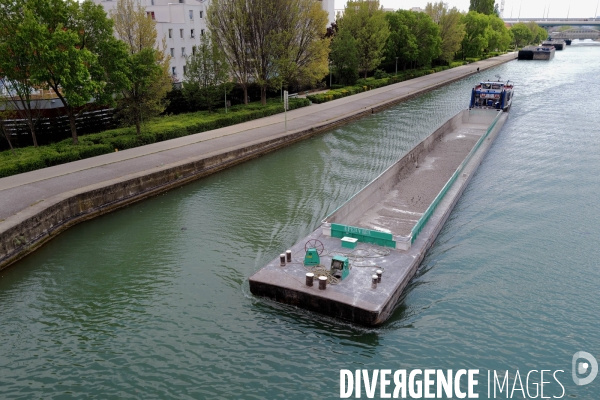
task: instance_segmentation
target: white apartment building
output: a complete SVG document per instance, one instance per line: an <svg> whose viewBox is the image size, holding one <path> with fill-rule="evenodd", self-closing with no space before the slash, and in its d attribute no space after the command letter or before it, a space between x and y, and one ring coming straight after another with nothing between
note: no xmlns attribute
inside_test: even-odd
<svg viewBox="0 0 600 400"><path fill-rule="evenodd" d="M157 39L160 43L165 37L167 52L171 55L170 70L175 82L181 81L185 73L186 56L190 54L194 46L199 45L201 36L206 33L206 13L210 0L178 0L174 2L170 0L139 0L140 5L144 7L149 17L156 21ZM107 13L116 7L117 0L93 0L97 4L102 5Z"/></svg>
<svg viewBox="0 0 600 400"><path fill-rule="evenodd" d="M206 14L211 0L138 0L140 5L144 6L149 17L156 21L157 39L160 43L164 37L166 41L167 51L171 56L170 71L175 82L183 80L185 72L186 56L192 53L194 46L199 45L200 39L207 31L206 22ZM323 9L328 12L330 22L335 21L334 6L334 0L319 0L322 4ZM116 7L117 0L92 0L97 4L101 4L107 13Z"/></svg>

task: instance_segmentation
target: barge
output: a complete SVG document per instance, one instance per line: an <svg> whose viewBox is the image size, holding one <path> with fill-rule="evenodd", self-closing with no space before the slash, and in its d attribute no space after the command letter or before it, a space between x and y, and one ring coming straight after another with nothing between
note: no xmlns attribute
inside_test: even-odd
<svg viewBox="0 0 600 400"><path fill-rule="evenodd" d="M518 60L550 60L554 58L556 50L554 46L550 45L544 45L542 46L527 46L522 49L518 51Z"/></svg>
<svg viewBox="0 0 600 400"><path fill-rule="evenodd" d="M249 278L251 294L362 325L373 326L383 323L391 316L405 288L417 269L507 118L507 113L492 107L474 107L456 114L370 183L322 221L322 225L309 235L263 267Z"/></svg>

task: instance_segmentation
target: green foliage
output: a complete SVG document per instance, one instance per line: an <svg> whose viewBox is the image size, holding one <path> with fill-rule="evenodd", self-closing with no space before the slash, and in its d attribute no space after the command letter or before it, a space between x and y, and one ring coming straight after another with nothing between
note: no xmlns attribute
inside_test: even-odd
<svg viewBox="0 0 600 400"><path fill-rule="evenodd" d="M358 53L356 43L356 41L348 29L341 29L332 41L330 55L335 76L337 81L343 84L354 84L358 78Z"/></svg>
<svg viewBox="0 0 600 400"><path fill-rule="evenodd" d="M398 75L380 77L375 77L359 79L355 85L342 87L330 90L325 93L306 96L311 101L318 104L341 98L385 86L434 73L449 69L449 68L464 65L464 61L452 62L452 66L440 66L433 68L427 68L403 71L398 73ZM388 75L381 73L377 75Z"/></svg>
<svg viewBox="0 0 600 400"><path fill-rule="evenodd" d="M380 10L379 1L362 2L348 1L343 16L338 22L339 33L347 29L356 41L359 68L363 73L366 78L368 72L378 67L384 58L384 48L390 33L384 10Z"/></svg>
<svg viewBox="0 0 600 400"><path fill-rule="evenodd" d="M441 53L438 58L442 61L447 62L453 61L455 55L459 49L462 41L465 35L465 28L462 22L462 15L459 10L455 7L449 10L447 5L441 1L433 4L428 2L425 11L440 28L441 46Z"/></svg>
<svg viewBox="0 0 600 400"><path fill-rule="evenodd" d="M488 18L489 24L487 36L488 40L488 44L487 49L493 51L506 51L510 46L512 41L512 37L509 29L505 26L504 21L500 18L494 15L490 15Z"/></svg>
<svg viewBox="0 0 600 400"><path fill-rule="evenodd" d="M513 25L510 30L510 34L512 35L513 44L519 48L531 44L538 44L547 38L548 34L546 30L538 25L534 22L530 22L526 24L524 23L518 23Z"/></svg>
<svg viewBox="0 0 600 400"><path fill-rule="evenodd" d="M183 94L189 102L199 109L207 108L210 113L217 106L223 104L225 93L231 92L232 86L229 82L229 71L228 64L223 53L217 46L213 45L210 34L205 34L201 39L199 46L196 46L194 53L187 57L186 64L187 70L185 75L186 79L183 84Z"/></svg>
<svg viewBox="0 0 600 400"><path fill-rule="evenodd" d="M162 141L228 126L283 112L282 104L278 101L270 101L265 107L257 103L233 106L227 114L222 111L213 113L199 112L157 118L145 125L143 133L139 136L133 127L120 128L99 133L82 136L77 146L70 144L70 140L66 140L50 145L36 148L32 147L15 149L16 155L8 151L0 152L0 177L4 177L107 153ZM290 110L309 105L308 99L290 99Z"/></svg>
<svg viewBox="0 0 600 400"><path fill-rule="evenodd" d="M406 69L406 65L412 62L417 56L419 48L416 37L409 26L414 26L415 22L414 13L410 11L398 10L397 12L391 13L386 13L386 19L390 28L390 35L386 43L386 56L388 65L396 62L396 57L398 57L398 64L404 68L401 69Z"/></svg>
<svg viewBox="0 0 600 400"><path fill-rule="evenodd" d="M497 11L495 7L495 0L470 0L470 4L469 11L473 11L481 14L490 15L497 15Z"/></svg>
<svg viewBox="0 0 600 400"><path fill-rule="evenodd" d="M526 24L522 23L517 23L512 26L510 30L512 34L513 38L513 42L516 47L520 48L527 45L532 42L534 36L530 29L528 28Z"/></svg>
<svg viewBox="0 0 600 400"><path fill-rule="evenodd" d="M108 105L114 104L113 93L122 87L127 86L126 69L126 50L124 44L113 36L112 21L107 18L102 6L93 4L91 0L87 0L82 3L72 0L21 0L19 13L11 13L10 18L20 18L18 25L21 32L28 37L30 45L28 50L32 56L29 67L31 83L47 86L55 91L65 108L70 120L73 143L77 143L74 109L85 105L92 99L101 104Z"/></svg>
<svg viewBox="0 0 600 400"><path fill-rule="evenodd" d="M463 16L463 22L465 25L466 34L462 42L462 49L463 57L479 57L488 46L488 38L490 30L489 25L489 17L484 14L478 13L474 11L471 11Z"/></svg>
<svg viewBox="0 0 600 400"><path fill-rule="evenodd" d="M140 134L142 123L164 111L166 104L165 98L167 93L172 87L172 82L168 72L169 61L164 52L156 47L156 22L147 16L145 8L140 6L135 0L119 0L115 8L111 12L114 22L115 33L125 44L127 48L126 71L127 85L120 90L118 102L118 114L122 122L126 125L135 125L137 133Z"/></svg>
<svg viewBox="0 0 600 400"><path fill-rule="evenodd" d="M409 63L413 62L417 65L428 65L441 54L441 42L440 29L430 16L424 13L404 10L399 10L393 13L386 13L386 19L389 24L391 33L388 39L386 46L387 63L392 64L397 56L400 64L404 67Z"/></svg>

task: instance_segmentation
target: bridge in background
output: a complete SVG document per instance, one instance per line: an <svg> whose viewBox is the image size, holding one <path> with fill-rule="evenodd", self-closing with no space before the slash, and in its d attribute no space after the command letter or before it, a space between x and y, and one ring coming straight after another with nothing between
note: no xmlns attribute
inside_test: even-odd
<svg viewBox="0 0 600 400"><path fill-rule="evenodd" d="M515 24L521 22L525 23L533 21L540 26L544 27L561 26L595 26L600 27L600 18L595 18L503 18L504 22L510 24Z"/></svg>
<svg viewBox="0 0 600 400"><path fill-rule="evenodd" d="M565 31L559 32L551 32L549 36L553 39L573 40L578 39L591 39L596 40L600 39L600 31L592 29L579 28L570 29Z"/></svg>

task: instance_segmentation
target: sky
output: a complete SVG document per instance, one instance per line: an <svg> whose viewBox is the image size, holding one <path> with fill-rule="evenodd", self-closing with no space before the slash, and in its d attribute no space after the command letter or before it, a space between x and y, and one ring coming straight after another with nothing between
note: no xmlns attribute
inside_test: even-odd
<svg viewBox="0 0 600 400"><path fill-rule="evenodd" d="M586 18L593 17L597 8L600 16L600 7L598 7L600 0L578 0L574 1L556 0L505 0L504 13L504 17L509 18L515 18L519 17L519 11L521 18L540 18L544 16L551 18L568 18ZM380 0L380 4L386 8L401 9L409 9L413 7L419 7L424 8L428 2L435 2L435 0ZM460 10L464 11L468 11L470 0L446 0L445 2L451 7L456 7ZM343 9L347 0L335 0L335 9ZM495 0L498 4L500 0Z"/></svg>

